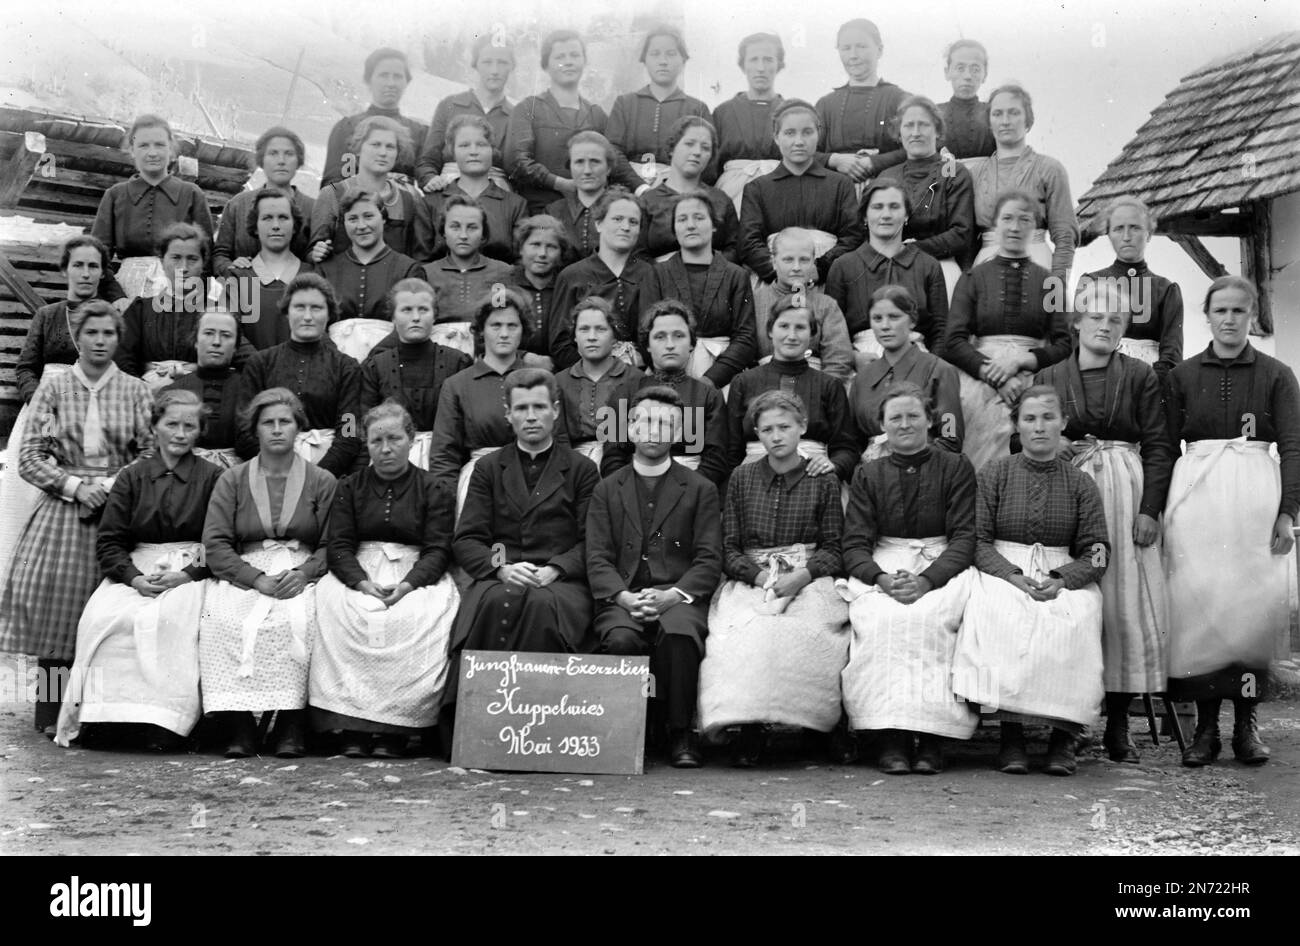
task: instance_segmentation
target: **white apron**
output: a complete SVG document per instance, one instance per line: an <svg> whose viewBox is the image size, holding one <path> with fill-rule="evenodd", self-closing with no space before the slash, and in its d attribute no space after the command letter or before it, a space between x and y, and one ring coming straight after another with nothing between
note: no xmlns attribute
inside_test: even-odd
<svg viewBox="0 0 1300 946"><path fill-rule="evenodd" d="M317 465L326 455L333 444L336 433L333 429L314 429L300 432L296 437L294 447L295 453L307 461Z"/></svg>
<svg viewBox="0 0 1300 946"><path fill-rule="evenodd" d="M776 169L782 163L776 159L734 159L726 162L716 184L717 188L725 193L733 202L738 216L740 212L743 190L747 183Z"/></svg>
<svg viewBox="0 0 1300 946"><path fill-rule="evenodd" d="M162 265L162 260L155 256L126 257L120 261L116 279L128 299L157 295L170 286Z"/></svg>
<svg viewBox="0 0 1300 946"><path fill-rule="evenodd" d="M831 232L808 228L800 228L812 239L815 258L820 258L832 249L838 241L838 236ZM770 253L775 254L775 241L778 233L769 234L766 242Z"/></svg>
<svg viewBox="0 0 1300 946"><path fill-rule="evenodd" d="M432 431L420 431L414 436L408 462L427 472L429 466L433 436Z"/></svg>
<svg viewBox="0 0 1300 946"><path fill-rule="evenodd" d="M467 496L471 475L476 465L480 459L500 449L499 447L484 447L474 450L471 454L471 459L463 465L459 474L457 486L457 495L456 514L458 520Z"/></svg>
<svg viewBox="0 0 1300 946"><path fill-rule="evenodd" d="M164 388L168 386L181 376L191 373L197 368L196 364L177 359L169 359L160 361L149 362L141 378L155 396Z"/></svg>
<svg viewBox="0 0 1300 946"><path fill-rule="evenodd" d="M382 340L393 332L393 324L385 320L365 318L351 318L339 321L329 326L328 331L329 336L339 351L359 362L364 362L372 349Z"/></svg>
<svg viewBox="0 0 1300 946"><path fill-rule="evenodd" d="M238 456L234 448L203 448L195 447L192 452L198 457L219 467L224 470L233 468L243 462Z"/></svg>
<svg viewBox="0 0 1300 946"><path fill-rule="evenodd" d="M1125 337L1120 340L1118 352L1142 361L1147 364L1154 366L1159 359L1159 343L1151 339L1140 339Z"/></svg>
<svg viewBox="0 0 1300 946"><path fill-rule="evenodd" d="M460 351L472 357L476 354L472 327L472 323L467 321L451 322L435 323L431 332L431 341Z"/></svg>
<svg viewBox="0 0 1300 946"><path fill-rule="evenodd" d="M583 456L591 460L599 468L603 458L604 442L597 440L592 440L576 444L571 445L573 450Z"/></svg>
<svg viewBox="0 0 1300 946"><path fill-rule="evenodd" d="M685 369L689 376L698 379L703 379L705 373L713 367L719 357L731 343L731 337L721 336L719 337L698 337Z"/></svg>
<svg viewBox="0 0 1300 946"><path fill-rule="evenodd" d="M990 461L1009 454L1011 436L1014 431L1010 407L1003 402L996 389L961 370L959 374L959 395L965 423L965 434L962 451L971 461L977 473ZM992 335L972 339L973 347L989 357L1008 351L1027 352L1042 345L1042 340L1016 335Z"/></svg>

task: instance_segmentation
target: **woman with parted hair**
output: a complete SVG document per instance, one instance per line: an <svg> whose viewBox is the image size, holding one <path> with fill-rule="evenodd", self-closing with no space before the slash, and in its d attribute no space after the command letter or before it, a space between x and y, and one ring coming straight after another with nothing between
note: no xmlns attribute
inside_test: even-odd
<svg viewBox="0 0 1300 946"><path fill-rule="evenodd" d="M552 310L556 281L571 248L563 223L553 216L539 214L523 219L513 232L518 261L512 269L511 282L528 304L528 311L524 314L531 330L524 357L529 366L550 370L553 364L549 354L547 321Z"/></svg>
<svg viewBox="0 0 1300 946"><path fill-rule="evenodd" d="M393 167L396 173L405 177L412 176L414 155L422 149L429 128L424 123L401 114L399 107L402 97L413 77L406 53L391 47L382 47L370 53L365 59L363 76L371 102L364 112L342 118L331 129L327 145L325 164L321 176L321 190L358 173L358 155L353 144L357 127L368 118L382 117L399 124L405 131L411 142L409 153Z"/></svg>
<svg viewBox="0 0 1300 946"><path fill-rule="evenodd" d="M435 290L436 302L434 339L441 344L456 348L473 355L473 340L468 329L484 296L508 286L511 278L511 265L483 254L483 249L495 236L487 210L478 200L456 193L443 202L439 219L440 235L446 248L445 255L423 265L421 274Z"/></svg>
<svg viewBox="0 0 1300 946"><path fill-rule="evenodd" d="M705 183L705 173L713 166L718 147L718 132L707 119L693 116L677 120L668 137L668 166L663 182L639 195L647 217L642 229L643 252L661 262L678 249L675 215L677 203L685 195L698 196L710 205L713 219L712 248L729 261L735 261L739 231L739 219L732 200L721 190Z"/></svg>
<svg viewBox="0 0 1300 946"><path fill-rule="evenodd" d="M738 46L738 64L746 79L746 89L716 107L711 118L718 134L717 161L720 172L716 186L731 199L738 215L745 184L757 177L775 170L780 161L780 152L771 136L773 111L782 105L783 97L774 89L775 77L785 66L785 51L779 35L759 32L743 37Z"/></svg>
<svg viewBox="0 0 1300 946"><path fill-rule="evenodd" d="M613 355L615 339L612 308L606 300L597 296L579 300L572 315L574 342L581 358L570 367L556 376L560 407L556 428L573 449L600 467L610 430L607 406L613 392L640 373L625 361Z"/></svg>
<svg viewBox="0 0 1300 946"><path fill-rule="evenodd" d="M212 265L215 276L226 277L232 268L251 268L260 248L256 225L249 227L249 216L259 195L270 190L288 199L292 207L293 225L285 248L297 258L304 258L310 249L309 230L315 199L304 194L292 183L298 171L306 161L306 149L301 137L287 127L276 125L259 135L254 147L254 172L260 168L264 172L265 182L261 188L242 191L231 198L224 207L213 242Z"/></svg>

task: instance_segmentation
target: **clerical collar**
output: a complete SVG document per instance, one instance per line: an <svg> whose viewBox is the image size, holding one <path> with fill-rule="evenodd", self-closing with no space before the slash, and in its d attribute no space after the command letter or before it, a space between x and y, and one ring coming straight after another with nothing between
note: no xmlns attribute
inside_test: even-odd
<svg viewBox="0 0 1300 946"><path fill-rule="evenodd" d="M548 456L553 447L554 443L553 438L546 446L535 453L517 441L516 446L520 453L528 457L530 461L535 462Z"/></svg>
<svg viewBox="0 0 1300 946"><path fill-rule="evenodd" d="M657 477L667 472L673 460L671 455L666 455L660 462L652 464L635 455L633 455L633 467L636 474L645 477Z"/></svg>

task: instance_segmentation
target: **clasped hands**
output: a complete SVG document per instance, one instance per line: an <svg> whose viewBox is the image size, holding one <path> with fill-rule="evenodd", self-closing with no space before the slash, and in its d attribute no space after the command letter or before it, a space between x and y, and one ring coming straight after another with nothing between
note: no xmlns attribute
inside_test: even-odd
<svg viewBox="0 0 1300 946"><path fill-rule="evenodd" d="M654 622L664 613L684 600L678 593L670 589L664 590L649 588L639 592L625 591L619 593L615 600L618 605L628 611L633 619L642 623Z"/></svg>
<svg viewBox="0 0 1300 946"><path fill-rule="evenodd" d="M929 578L900 569L892 574L883 572L876 577L875 583L879 588L901 604L912 604L934 588Z"/></svg>
<svg viewBox="0 0 1300 946"><path fill-rule="evenodd" d="M394 607L397 603L415 588L404 580L396 585L383 586L369 580L364 580L356 586L357 590L378 599L388 608Z"/></svg>
<svg viewBox="0 0 1300 946"><path fill-rule="evenodd" d="M296 569L289 569L273 575L263 574L254 581L254 589L265 595L281 600L290 599L301 593L308 586L308 580L302 572Z"/></svg>
<svg viewBox="0 0 1300 946"><path fill-rule="evenodd" d="M527 562L519 562L500 566L497 571L497 578L505 584L518 588L539 588L547 586L557 580L561 575L560 570L551 565L537 566Z"/></svg>

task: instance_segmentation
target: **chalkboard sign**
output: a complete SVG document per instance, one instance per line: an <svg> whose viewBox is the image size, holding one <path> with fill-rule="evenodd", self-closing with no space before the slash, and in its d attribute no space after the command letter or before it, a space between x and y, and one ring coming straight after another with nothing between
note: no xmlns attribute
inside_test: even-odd
<svg viewBox="0 0 1300 946"><path fill-rule="evenodd" d="M646 697L650 692L649 658L463 650L452 755L453 764L481 769L616 774L643 774Z"/></svg>

